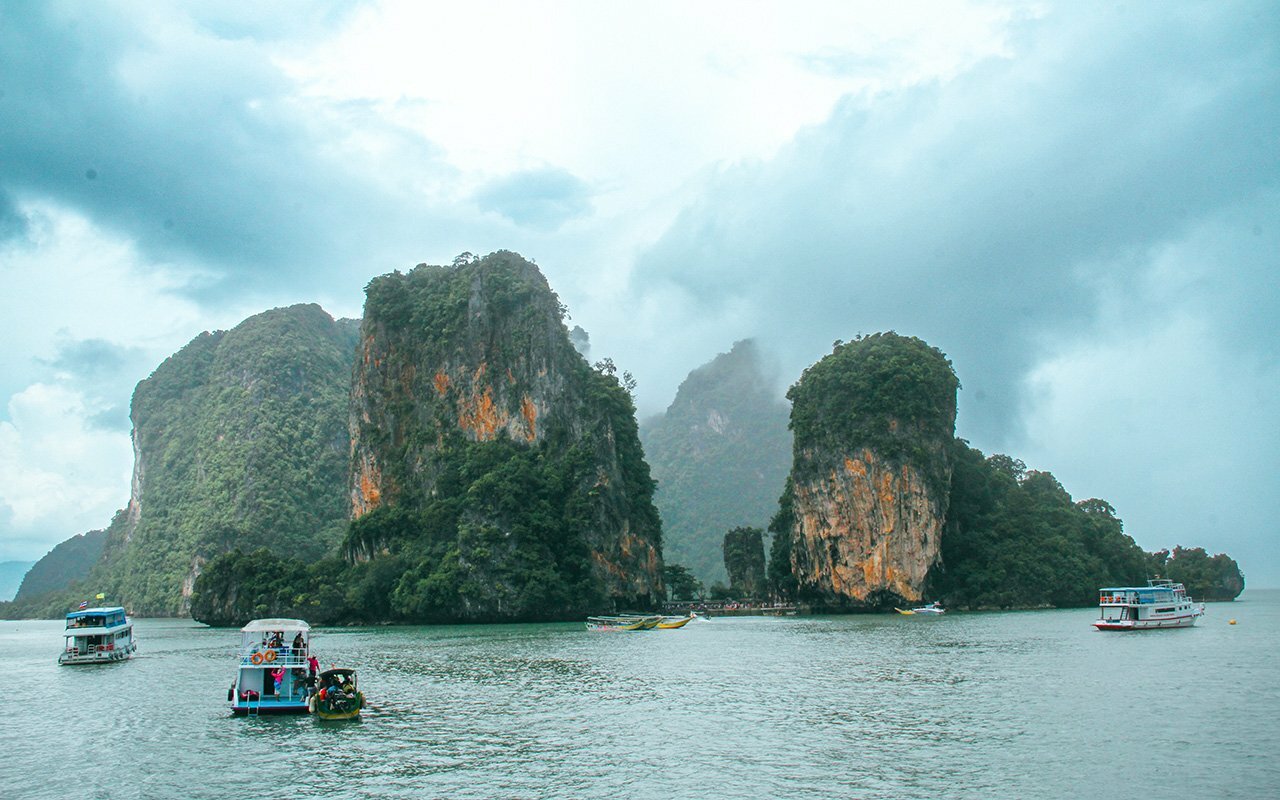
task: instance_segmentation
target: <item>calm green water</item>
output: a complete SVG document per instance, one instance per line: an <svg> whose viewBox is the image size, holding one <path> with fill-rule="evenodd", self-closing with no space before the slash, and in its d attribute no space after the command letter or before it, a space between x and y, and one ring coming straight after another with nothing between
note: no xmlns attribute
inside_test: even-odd
<svg viewBox="0 0 1280 800"><path fill-rule="evenodd" d="M1153 792L1187 798L1260 798L1280 795L1280 592L1252 591L1234 604L1211 604L1206 619L1195 629L1125 634L1093 631L1091 610L959 614L934 619L902 617L721 618L675 631L590 634L578 624L318 630L313 643L323 662L358 667L370 704L361 723L321 723L310 717L232 718L225 705L239 632L168 620L138 621L139 655L130 662L93 667L56 667L60 623L0 621L0 664L8 697L0 706L0 798L430 798L1125 798Z"/></svg>

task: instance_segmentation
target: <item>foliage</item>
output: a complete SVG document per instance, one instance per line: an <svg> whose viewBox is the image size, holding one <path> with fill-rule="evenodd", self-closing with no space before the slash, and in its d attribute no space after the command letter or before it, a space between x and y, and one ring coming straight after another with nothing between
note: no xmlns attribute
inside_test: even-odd
<svg viewBox="0 0 1280 800"><path fill-rule="evenodd" d="M346 518L347 402L356 331L349 323L337 322L316 305L300 305L257 314L230 331L201 334L138 385L131 408L141 485L140 518L113 533L89 580L116 595L136 614L167 615L185 612L181 588L198 565L236 548L248 551L264 547L278 555L313 560L329 552L338 541Z"/></svg>
<svg viewBox="0 0 1280 800"><path fill-rule="evenodd" d="M759 347L753 340L744 340L690 373L680 386L675 398L664 413L647 421L641 429L645 453L659 483L655 499L663 517L665 556L686 564L704 582L727 579L721 548L722 532L737 526L767 524L791 464L791 436L787 428L788 410L765 371Z"/></svg>
<svg viewBox="0 0 1280 800"><path fill-rule="evenodd" d="M769 525L769 532L773 535L767 572L769 591L777 598L795 598L798 588L798 582L793 572L791 562L792 541L794 517L792 478L788 477L783 491L778 503L778 508Z"/></svg>
<svg viewBox="0 0 1280 800"><path fill-rule="evenodd" d="M638 438L633 400L610 360L593 370L571 345L563 323L565 310L535 267L513 253L499 252L478 260L465 253L449 267L419 266L407 274L393 273L369 282L355 395L355 469L363 456L379 464L382 491L372 509L349 524L341 548L346 560L331 568L328 580L346 590L326 606L345 620L438 622L560 619L595 613L608 604L650 602L654 595L622 597L603 580L595 560L626 532L635 541L661 548L660 521L652 502L653 486ZM522 420L531 396L544 399L536 428L521 429L516 439L502 420ZM267 579L261 594L236 606L278 607L283 601ZM256 563L281 566L258 559L218 568L243 568L227 586L252 584ZM229 618L229 601L202 601L201 612ZM200 577L201 597L224 598L228 590ZM479 397L488 405L483 429L475 411ZM654 572L652 592L660 586L660 574Z"/></svg>
<svg viewBox="0 0 1280 800"><path fill-rule="evenodd" d="M58 544L47 554L34 564L26 574L16 594L15 601L25 601L50 592L66 591L73 583L84 580L100 556L107 537L107 530L98 530L74 536Z"/></svg>
<svg viewBox="0 0 1280 800"><path fill-rule="evenodd" d="M831 354L805 370L800 380L786 394L792 402L791 425L798 447L821 446L844 450L866 447L886 458L924 462L934 458L927 443L953 437L956 395L959 383L947 357L918 338L901 336L891 331L864 336L850 343L838 343Z"/></svg>
<svg viewBox="0 0 1280 800"><path fill-rule="evenodd" d="M682 565L668 562L664 566L664 583L668 591L668 600L692 600L700 597L703 591L703 585L688 568Z"/></svg>
<svg viewBox="0 0 1280 800"><path fill-rule="evenodd" d="M1076 502L1048 472L1027 471L1017 460L999 454L988 458L959 439L954 446L951 500L942 540L942 567L933 573L929 592L956 607L1082 606L1096 604L1097 590L1103 586L1145 584L1146 556L1124 531L1112 507L1103 500L1091 499Z"/></svg>
<svg viewBox="0 0 1280 800"><path fill-rule="evenodd" d="M738 527L727 532L723 540L723 556L726 570L730 578L730 591L738 598L760 598L764 596L766 588L766 565L762 529L747 527Z"/></svg>
<svg viewBox="0 0 1280 800"><path fill-rule="evenodd" d="M1172 552L1161 550L1148 555L1148 567L1152 575L1167 578L1183 584L1191 596L1197 600L1223 601L1235 599L1244 589L1244 576L1236 562L1224 553L1211 556L1202 548L1185 548L1176 545Z"/></svg>

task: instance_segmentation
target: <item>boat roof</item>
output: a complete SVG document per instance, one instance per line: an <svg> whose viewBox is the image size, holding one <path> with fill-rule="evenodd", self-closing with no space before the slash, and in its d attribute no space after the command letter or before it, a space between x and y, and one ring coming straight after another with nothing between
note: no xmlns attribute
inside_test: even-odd
<svg viewBox="0 0 1280 800"><path fill-rule="evenodd" d="M320 678L328 677L334 675L354 675L357 671L352 668L332 668L319 673Z"/></svg>
<svg viewBox="0 0 1280 800"><path fill-rule="evenodd" d="M297 619L275 618L268 618L251 621L240 630L245 633L273 631L309 631L310 627L307 622Z"/></svg>
<svg viewBox="0 0 1280 800"><path fill-rule="evenodd" d="M88 616L103 616L114 612L125 613L124 607L97 607L74 611L66 614L66 619L71 619Z"/></svg>

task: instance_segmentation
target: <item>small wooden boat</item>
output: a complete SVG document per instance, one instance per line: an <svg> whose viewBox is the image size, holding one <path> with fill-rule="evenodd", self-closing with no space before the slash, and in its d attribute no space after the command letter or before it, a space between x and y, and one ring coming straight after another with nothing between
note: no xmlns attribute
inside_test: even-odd
<svg viewBox="0 0 1280 800"><path fill-rule="evenodd" d="M320 720L345 720L358 719L365 702L364 694L359 690L356 671L348 668L335 668L319 673L319 691L310 699L309 708Z"/></svg>
<svg viewBox="0 0 1280 800"><path fill-rule="evenodd" d="M896 612L902 615L914 615L915 612L912 610L908 610L894 607Z"/></svg>
<svg viewBox="0 0 1280 800"><path fill-rule="evenodd" d="M586 625L588 630L597 631L623 631L648 630L657 627L664 618L660 615L624 615L622 616L594 616L587 619Z"/></svg>
<svg viewBox="0 0 1280 800"><path fill-rule="evenodd" d="M663 630L676 629L681 628L690 622L694 617L693 613L683 617L663 617L656 627Z"/></svg>

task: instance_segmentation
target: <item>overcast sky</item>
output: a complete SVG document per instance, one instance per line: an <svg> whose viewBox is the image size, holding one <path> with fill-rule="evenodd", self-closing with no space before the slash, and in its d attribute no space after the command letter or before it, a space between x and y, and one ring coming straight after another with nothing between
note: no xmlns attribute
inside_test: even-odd
<svg viewBox="0 0 1280 800"><path fill-rule="evenodd" d="M1278 586L1280 407L1280 6L1259 3L837 3L275 3L265 11L238 4L4 2L0 13L0 559L36 559L69 535L104 526L129 497L131 388L191 337L277 305L317 301L336 316L359 316L366 282L380 273L508 248L536 260L601 355L635 373L642 414L663 410L686 373L746 336L757 336L791 382L837 340L886 329L922 337L951 356L962 383L957 433L985 452L1006 452L1056 476L1076 498L1107 498L1145 549L1195 544L1238 558L1251 586Z"/></svg>

